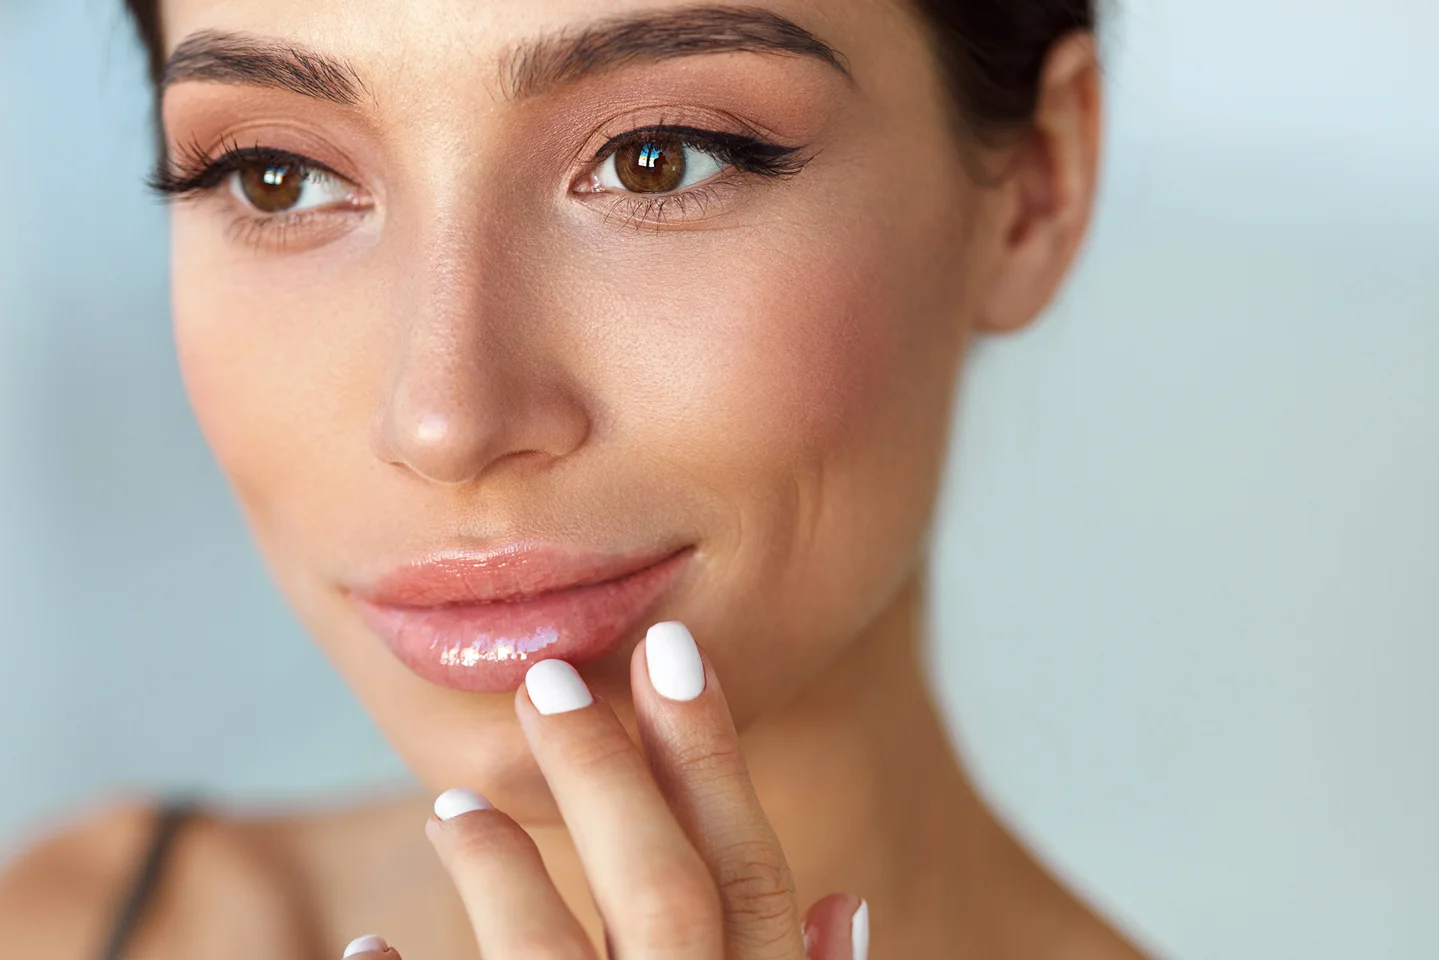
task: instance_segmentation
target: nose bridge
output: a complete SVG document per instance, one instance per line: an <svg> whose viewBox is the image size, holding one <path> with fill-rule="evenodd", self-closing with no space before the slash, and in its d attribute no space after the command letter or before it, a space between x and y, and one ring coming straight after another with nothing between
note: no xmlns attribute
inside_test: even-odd
<svg viewBox="0 0 1439 960"><path fill-rule="evenodd" d="M453 484L474 480L497 461L523 451L558 458L576 448L587 432L586 418L568 389L557 357L546 357L543 342L521 319L534 292L522 288L524 273L506 262L518 244L504 233L504 219L435 215L431 206L429 216L418 218L392 253L397 281L390 310L393 335L391 379L377 414L376 455L432 481Z"/></svg>

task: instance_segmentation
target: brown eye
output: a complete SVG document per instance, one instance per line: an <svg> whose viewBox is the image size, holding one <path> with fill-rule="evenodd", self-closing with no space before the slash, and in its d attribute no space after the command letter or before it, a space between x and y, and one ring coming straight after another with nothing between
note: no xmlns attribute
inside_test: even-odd
<svg viewBox="0 0 1439 960"><path fill-rule="evenodd" d="M685 181L686 165L684 145L672 139L650 139L630 143L619 148L614 155L615 173L626 190L637 193L668 193L678 188Z"/></svg>
<svg viewBox="0 0 1439 960"><path fill-rule="evenodd" d="M300 199L308 171L298 166L274 164L265 166L249 166L238 171L238 186L245 200L261 212L270 213L284 212L295 206Z"/></svg>
<svg viewBox="0 0 1439 960"><path fill-rule="evenodd" d="M610 151L591 174L583 192L623 193L639 195L680 194L723 173L730 166L721 159L722 149L708 149L673 136L655 134L638 136Z"/></svg>
<svg viewBox="0 0 1439 960"><path fill-rule="evenodd" d="M343 204L353 196L354 188L346 181L323 170L298 163L275 161L257 162L241 167L232 175L231 192L244 204L263 214L291 213L313 208Z"/></svg>

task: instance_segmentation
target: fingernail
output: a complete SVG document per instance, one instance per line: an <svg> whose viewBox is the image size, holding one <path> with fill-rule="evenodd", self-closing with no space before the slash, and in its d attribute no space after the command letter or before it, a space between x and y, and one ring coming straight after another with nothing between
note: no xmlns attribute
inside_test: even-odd
<svg viewBox="0 0 1439 960"><path fill-rule="evenodd" d="M388 950L388 943L377 935L364 935L353 940L344 951L342 957L347 958L359 954L369 952L382 953Z"/></svg>
<svg viewBox="0 0 1439 960"><path fill-rule="evenodd" d="M493 809L493 807L484 797L474 792L461 788L452 788L439 795L434 802L434 813L442 822L472 811Z"/></svg>
<svg viewBox="0 0 1439 960"><path fill-rule="evenodd" d="M702 660L692 635L681 621L663 621L650 626L646 636L645 651L648 674L654 688L663 696L673 701L690 701L697 697L705 688L705 674Z"/></svg>
<svg viewBox="0 0 1439 960"><path fill-rule="evenodd" d="M540 713L547 715L566 712L582 708L592 703L592 697L585 683L573 666L560 659L546 659L535 663L528 671L525 678L526 689L532 702Z"/></svg>
<svg viewBox="0 0 1439 960"><path fill-rule="evenodd" d="M862 900L852 917L851 924L852 960L867 960L869 944L869 914L867 901Z"/></svg>

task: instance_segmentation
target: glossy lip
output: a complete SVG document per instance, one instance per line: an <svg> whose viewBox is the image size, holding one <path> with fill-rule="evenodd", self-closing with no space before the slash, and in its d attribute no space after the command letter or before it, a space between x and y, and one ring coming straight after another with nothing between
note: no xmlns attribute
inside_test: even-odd
<svg viewBox="0 0 1439 960"><path fill-rule="evenodd" d="M363 588L346 591L364 621L408 668L426 680L455 689L476 692L500 692L517 689L530 665L540 659L559 658L578 664L598 658L635 629L675 580L694 550L690 547L642 555L617 556L521 542L483 553L451 552L399 568Z"/></svg>

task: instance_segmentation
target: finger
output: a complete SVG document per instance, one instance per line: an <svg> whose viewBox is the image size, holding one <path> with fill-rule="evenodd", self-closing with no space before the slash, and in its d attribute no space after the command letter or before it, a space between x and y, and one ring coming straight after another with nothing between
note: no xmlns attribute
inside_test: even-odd
<svg viewBox="0 0 1439 960"><path fill-rule="evenodd" d="M587 936L553 884L532 838L510 817L492 808L484 798L470 791L456 789L443 792L436 801L434 814L426 821L426 833L455 884L471 922L481 955L488 960L594 960L595 954Z"/></svg>
<svg viewBox="0 0 1439 960"><path fill-rule="evenodd" d="M733 721L716 677L687 628L676 620L654 624L632 658L632 686L640 735L654 777L681 825L710 869L721 898L728 943L734 956L745 960L798 957L802 949L802 932L794 881L779 842L759 802L746 767Z"/></svg>
<svg viewBox="0 0 1439 960"><path fill-rule="evenodd" d="M804 915L804 938L807 960L867 960L869 940L869 914L867 902L859 898L845 894L834 894L817 901Z"/></svg>
<svg viewBox="0 0 1439 960"><path fill-rule="evenodd" d="M652 957L712 959L725 955L719 900L706 866L681 830L653 779L640 752L607 703L593 698L576 670L563 661L550 658L532 666L516 696L516 711L531 749L557 803L585 869L595 901L618 956L633 960Z"/></svg>
<svg viewBox="0 0 1439 960"><path fill-rule="evenodd" d="M353 940L346 948L342 956L343 960L402 960L398 952L388 946L384 939L376 935L364 935Z"/></svg>

